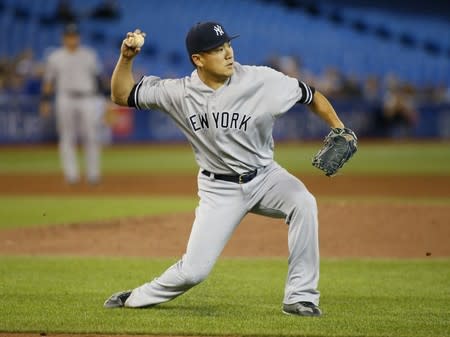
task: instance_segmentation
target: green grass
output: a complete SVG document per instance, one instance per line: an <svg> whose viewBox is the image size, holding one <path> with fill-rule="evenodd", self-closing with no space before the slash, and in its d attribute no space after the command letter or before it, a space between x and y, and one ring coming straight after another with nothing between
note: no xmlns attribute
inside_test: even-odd
<svg viewBox="0 0 450 337"><path fill-rule="evenodd" d="M410 197L390 196L318 196L317 199L320 202L332 202L339 205L354 204L368 204L375 203L380 204L380 203L384 204L388 203L389 204L413 205L417 206L418 205L450 205L450 197L418 197L414 196Z"/></svg>
<svg viewBox="0 0 450 337"><path fill-rule="evenodd" d="M362 140L359 144L358 151L352 159L343 167L342 172L346 174L374 174L381 175L385 174L412 175L450 175L450 144L446 143L388 144L364 143ZM276 146L276 159L289 170L297 172L321 174L318 170L311 165L310 159L317 151L321 144L309 144L305 146L301 144Z"/></svg>
<svg viewBox="0 0 450 337"><path fill-rule="evenodd" d="M361 141L359 145L359 151L343 169L346 174L426 174L450 175L450 147L448 143L401 144L375 143L365 143ZM188 145L166 146L149 145L136 147L110 147L105 150L103 156L104 173L153 173L157 172L188 173L194 173L198 170L191 150ZM0 149L0 173L60 173L60 168L56 148L30 148L14 149L8 148ZM321 147L320 143L277 144L275 151L276 160L289 170L306 174L321 174L318 170L312 167L310 160L314 153Z"/></svg>
<svg viewBox="0 0 450 337"><path fill-rule="evenodd" d="M5 228L30 227L34 226L57 225L71 223L111 219L130 216L139 216L165 214L174 212L193 211L198 203L197 197L165 196L147 196L143 197L135 196L108 196L94 197L84 196L60 197L38 196L0 196L0 229ZM450 198L428 198L382 197L347 197L318 197L319 202L336 202L340 204L350 203L352 204L359 203L363 204L384 202L392 204L425 205L450 205Z"/></svg>
<svg viewBox="0 0 450 337"><path fill-rule="evenodd" d="M16 196L12 197L0 196L0 228L32 226L71 223L76 222L102 220L128 216L135 216L152 215L172 212L193 210L199 201L194 197L161 197L157 196L153 197L128 197L124 196L92 197L87 196L73 197Z"/></svg>
<svg viewBox="0 0 450 337"><path fill-rule="evenodd" d="M167 259L150 260L142 259L97 259L30 257L0 257L0 290L2 301L0 312L0 332L69 333L217 335L262 336L374 336L425 337L450 336L450 260L344 260L326 260L322 262L321 276L322 308L325 314L320 318L306 318L286 316L280 313L286 269L286 261L281 259L227 259L219 261L211 276L205 282L173 301L150 309L135 310L129 309L102 309L102 303L112 292L136 286L156 276L174 261Z"/></svg>

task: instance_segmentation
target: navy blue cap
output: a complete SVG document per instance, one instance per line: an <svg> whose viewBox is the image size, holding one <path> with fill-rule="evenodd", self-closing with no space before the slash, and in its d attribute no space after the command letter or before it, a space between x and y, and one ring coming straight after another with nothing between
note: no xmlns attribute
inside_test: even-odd
<svg viewBox="0 0 450 337"><path fill-rule="evenodd" d="M188 33L186 37L186 46L189 56L201 52L207 51L216 48L233 39L240 35L229 36L225 30L222 25L216 22L205 22L203 23L198 23L191 28Z"/></svg>
<svg viewBox="0 0 450 337"><path fill-rule="evenodd" d="M73 23L69 23L64 26L63 33L65 35L78 35L79 33L79 29L77 25L78 24Z"/></svg>

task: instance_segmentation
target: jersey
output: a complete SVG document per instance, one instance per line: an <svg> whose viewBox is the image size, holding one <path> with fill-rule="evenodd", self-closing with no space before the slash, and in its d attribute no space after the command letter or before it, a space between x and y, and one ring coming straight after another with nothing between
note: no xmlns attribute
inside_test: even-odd
<svg viewBox="0 0 450 337"><path fill-rule="evenodd" d="M274 145L272 134L275 119L287 111L297 102L311 104L315 89L294 78L285 75L269 67L241 65L235 61L234 73L223 86L215 91L202 82L195 69L190 76L179 79L163 79L153 76L143 77L134 87L128 100L128 105L141 109L159 109L167 113L176 123L186 136L194 151L196 160L200 168L216 174L243 174L267 166L273 161Z"/></svg>
<svg viewBox="0 0 450 337"><path fill-rule="evenodd" d="M71 93L84 95L89 94L95 94L98 89L98 85L97 78L100 73L100 66L95 52L88 48L84 47L79 47L73 53L64 48L58 48L49 55L46 67L44 81L53 83L55 87L55 94Z"/></svg>
<svg viewBox="0 0 450 337"><path fill-rule="evenodd" d="M66 48L58 48L49 55L46 66L44 81L52 83L56 95L55 104L55 112L59 137L59 147L63 170L67 183L77 183L80 179L79 165L77 161L76 148L78 136L82 139L86 153L86 175L88 182L95 184L99 182L100 176L100 145L98 136L100 120L99 116L102 112L99 107L98 84L98 79L101 69L95 52L89 48L79 47L71 53Z"/></svg>

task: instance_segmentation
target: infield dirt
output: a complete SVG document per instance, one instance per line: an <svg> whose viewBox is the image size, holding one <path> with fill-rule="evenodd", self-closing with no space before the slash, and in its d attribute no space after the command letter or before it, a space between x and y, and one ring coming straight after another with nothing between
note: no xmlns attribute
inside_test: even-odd
<svg viewBox="0 0 450 337"><path fill-rule="evenodd" d="M433 203L414 202L414 198L450 198L450 181L449 177L379 176L341 176L330 179L322 176L307 176L301 178L309 189L318 198L319 210L321 255L327 257L374 257L429 258L441 256L450 256L450 247L447 240L450 235L450 208L448 203L437 204ZM56 255L177 257L184 252L193 219L194 209L193 212L106 220L89 223L74 223L46 227L0 230L0 255ZM196 195L196 180L194 176L163 175L153 176L107 176L99 186L80 185L70 186L65 184L59 175L38 175L32 176L0 175L0 194L7 195L39 194L46 195ZM287 256L287 227L282 220L267 218L250 214L244 219L224 251L223 256ZM395 199L391 197L408 197L408 202Z"/></svg>

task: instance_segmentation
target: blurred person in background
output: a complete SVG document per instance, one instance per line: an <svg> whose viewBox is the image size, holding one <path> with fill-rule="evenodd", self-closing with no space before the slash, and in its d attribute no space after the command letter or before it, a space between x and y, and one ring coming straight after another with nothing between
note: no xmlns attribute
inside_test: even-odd
<svg viewBox="0 0 450 337"><path fill-rule="evenodd" d="M411 136L413 129L417 124L418 120L418 113L414 97L415 95L415 90L411 85L400 82L394 74L388 74L384 81L384 91L380 100L379 106L375 109L376 129L381 131L380 136L387 136L395 138L398 138Z"/></svg>
<svg viewBox="0 0 450 337"><path fill-rule="evenodd" d="M412 129L416 126L418 119L418 115L413 96L413 88L407 85L400 85L389 89L383 102L382 119L385 129L389 136L394 137L400 137L411 136Z"/></svg>
<svg viewBox="0 0 450 337"><path fill-rule="evenodd" d="M18 56L14 68L16 76L20 77L22 82L20 90L22 94L30 95L38 97L40 94L40 90L43 74L43 63L35 59L33 50L30 48L25 48Z"/></svg>
<svg viewBox="0 0 450 337"><path fill-rule="evenodd" d="M342 90L344 80L342 75L337 68L332 67L328 67L316 80L315 84L317 88L327 96L335 98L339 97L340 93Z"/></svg>
<svg viewBox="0 0 450 337"><path fill-rule="evenodd" d="M98 92L99 86L100 67L96 53L91 49L81 46L78 28L75 24L69 24L64 27L63 40L63 46L57 49L50 54L47 61L42 88L42 98L40 106L40 112L43 117L48 117L51 111L51 104L50 100L53 93L55 97L55 111L59 136L59 148L63 171L66 181L70 184L78 183L80 179L76 148L77 142L77 134L81 137L85 151L86 179L91 184L97 184L100 180L100 142L98 133L100 128L102 111L101 110L100 97Z"/></svg>
<svg viewBox="0 0 450 337"><path fill-rule="evenodd" d="M382 95L379 81L380 82L378 77L374 75L370 75L365 79L362 85L363 87L362 89L363 95L366 101L370 103L376 103L380 100Z"/></svg>

